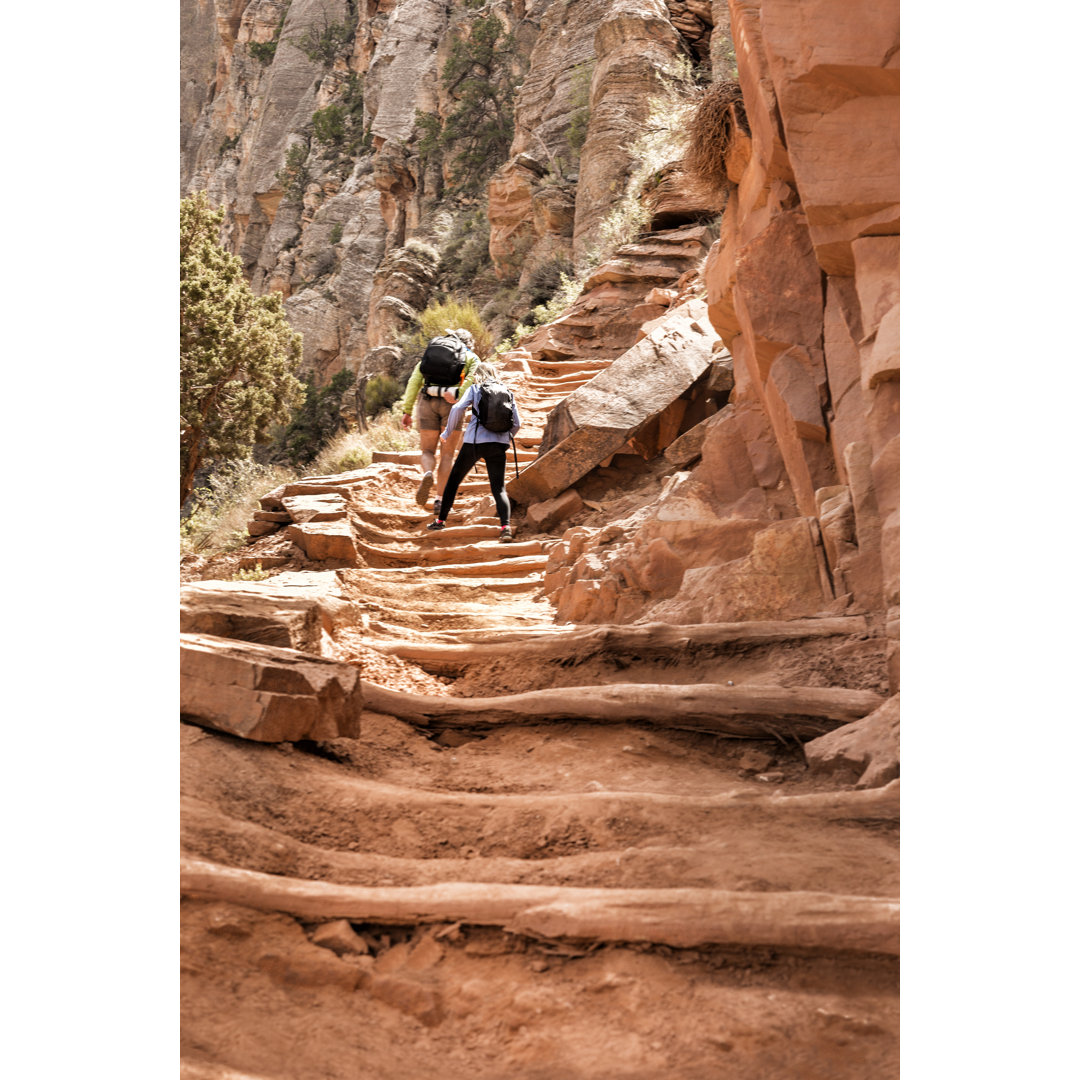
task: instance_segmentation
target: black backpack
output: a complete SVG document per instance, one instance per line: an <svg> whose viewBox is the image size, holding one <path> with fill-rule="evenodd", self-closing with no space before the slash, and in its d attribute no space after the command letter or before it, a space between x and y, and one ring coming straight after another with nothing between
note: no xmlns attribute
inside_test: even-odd
<svg viewBox="0 0 1080 1080"><path fill-rule="evenodd" d="M509 432L513 425L513 393L501 383L493 380L485 384L475 386L473 410L480 424L489 431L496 433Z"/></svg>
<svg viewBox="0 0 1080 1080"><path fill-rule="evenodd" d="M420 371L426 385L451 387L459 384L467 361L467 346L455 336L437 336L432 339L427 346L420 362Z"/></svg>

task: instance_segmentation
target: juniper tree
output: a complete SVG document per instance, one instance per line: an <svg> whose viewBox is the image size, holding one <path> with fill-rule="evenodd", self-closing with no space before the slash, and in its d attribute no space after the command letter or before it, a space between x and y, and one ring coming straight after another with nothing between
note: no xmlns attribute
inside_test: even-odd
<svg viewBox="0 0 1080 1080"><path fill-rule="evenodd" d="M292 409L304 401L304 389L294 374L301 360L301 338L287 323L279 294L254 295L244 276L240 260L225 250L217 239L224 212L212 209L204 191L181 201L180 330L181 449L180 498L182 506L191 491L196 470L209 460L250 457L255 443L266 439L271 424L288 422Z"/></svg>
<svg viewBox="0 0 1080 1080"><path fill-rule="evenodd" d="M456 35L451 41L448 57L441 74L441 84L455 103L443 125L435 114L418 114L417 121L421 136L419 148L422 159L436 159L437 150L452 153L453 190L467 193L478 192L508 153L513 137L513 66L515 58L515 39L503 29L497 14L478 17L470 24L467 33Z"/></svg>

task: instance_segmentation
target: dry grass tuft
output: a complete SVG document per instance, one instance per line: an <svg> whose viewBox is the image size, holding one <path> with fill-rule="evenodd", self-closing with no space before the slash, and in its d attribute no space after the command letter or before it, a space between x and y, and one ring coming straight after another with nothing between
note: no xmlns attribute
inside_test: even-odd
<svg viewBox="0 0 1080 1080"><path fill-rule="evenodd" d="M723 191L730 183L726 173L724 157L734 138L736 126L744 131L749 131L740 84L732 79L711 84L689 123L689 147L682 162L688 176L703 188L715 192Z"/></svg>
<svg viewBox="0 0 1080 1080"><path fill-rule="evenodd" d="M402 429L400 403L396 403L394 409L385 411L368 423L368 431L349 430L336 435L305 470L306 475L331 475L363 468L371 463L373 451L403 452L416 449L419 445L419 437L415 431Z"/></svg>

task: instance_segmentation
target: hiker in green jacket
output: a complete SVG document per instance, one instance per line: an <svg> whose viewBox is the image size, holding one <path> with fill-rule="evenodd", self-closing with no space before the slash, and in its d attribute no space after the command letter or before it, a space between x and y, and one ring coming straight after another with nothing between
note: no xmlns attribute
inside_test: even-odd
<svg viewBox="0 0 1080 1080"><path fill-rule="evenodd" d="M421 459L423 474L416 496L417 504L424 506L434 482L436 495L433 508L438 518L441 507L441 498L461 437L460 415L448 439L440 444L440 434L450 414L452 406L472 384L474 370L480 359L475 352L473 335L465 328L445 331L445 336L456 338L466 346L466 360L457 385L438 386L428 383L417 364L412 373L404 395L402 424L406 428L412 427L414 407L420 437ZM438 455L437 478L435 474L436 451Z"/></svg>

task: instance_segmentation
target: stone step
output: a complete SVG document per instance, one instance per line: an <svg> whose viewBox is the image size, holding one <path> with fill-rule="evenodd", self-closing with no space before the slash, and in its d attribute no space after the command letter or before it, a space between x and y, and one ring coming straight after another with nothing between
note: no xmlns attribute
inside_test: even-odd
<svg viewBox="0 0 1080 1080"><path fill-rule="evenodd" d="M529 556L546 556L543 544L539 541L529 541L501 543L496 540L489 540L478 544L455 547L433 546L426 549L422 548L418 551L419 561L424 564L453 563L475 563L493 561L503 561L508 558L521 558Z"/></svg>
<svg viewBox="0 0 1080 1080"><path fill-rule="evenodd" d="M487 574L494 576L522 574L537 575L545 569L547 564L547 556L542 554L501 560L494 562L423 565L401 568L366 568L364 573L382 575L399 575L406 576L443 574L461 577L475 578ZM541 584L540 578L529 577L531 584L536 586Z"/></svg>

